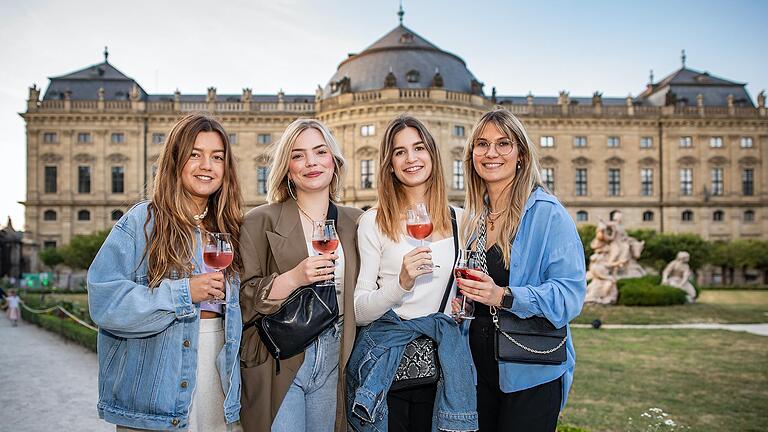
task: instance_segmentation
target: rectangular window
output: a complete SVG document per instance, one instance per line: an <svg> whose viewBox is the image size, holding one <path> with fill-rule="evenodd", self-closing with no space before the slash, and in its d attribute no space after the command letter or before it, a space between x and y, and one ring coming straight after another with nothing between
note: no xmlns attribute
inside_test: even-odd
<svg viewBox="0 0 768 432"><path fill-rule="evenodd" d="M554 172L554 168L542 168L542 180L547 189L551 192L554 192L555 185Z"/></svg>
<svg viewBox="0 0 768 432"><path fill-rule="evenodd" d="M374 177L373 168L373 160L368 159L360 161L360 189L373 189L373 175Z"/></svg>
<svg viewBox="0 0 768 432"><path fill-rule="evenodd" d="M81 132L77 134L77 143L80 144L88 144L92 142L92 137L90 133L85 132Z"/></svg>
<svg viewBox="0 0 768 432"><path fill-rule="evenodd" d="M237 134L235 133L229 133L227 137L230 144L231 145L236 145L237 143Z"/></svg>
<svg viewBox="0 0 768 432"><path fill-rule="evenodd" d="M111 169L112 193L124 193L124 167L120 166L113 166Z"/></svg>
<svg viewBox="0 0 768 432"><path fill-rule="evenodd" d="M744 196L750 196L754 195L754 169L744 169L742 173L742 190Z"/></svg>
<svg viewBox="0 0 768 432"><path fill-rule="evenodd" d="M714 196L722 196L724 188L723 179L723 168L713 168L711 171L711 194Z"/></svg>
<svg viewBox="0 0 768 432"><path fill-rule="evenodd" d="M710 137L710 148L722 148L723 144L723 140L722 137L716 136L714 137Z"/></svg>
<svg viewBox="0 0 768 432"><path fill-rule="evenodd" d="M267 195L267 183L269 175L269 168L265 166L258 166L257 169L257 195Z"/></svg>
<svg viewBox="0 0 768 432"><path fill-rule="evenodd" d="M78 166L78 193L90 193L91 189L91 166Z"/></svg>
<svg viewBox="0 0 768 432"><path fill-rule="evenodd" d="M554 147L554 137L552 136L544 136L540 137L540 145L542 148L549 147Z"/></svg>
<svg viewBox="0 0 768 432"><path fill-rule="evenodd" d="M646 137L641 137L640 142L640 148L645 149L652 148L653 146L653 139L652 137L644 136Z"/></svg>
<svg viewBox="0 0 768 432"><path fill-rule="evenodd" d="M258 134L257 137L257 143L263 145L267 145L271 143L272 142L272 138L271 134Z"/></svg>
<svg viewBox="0 0 768 432"><path fill-rule="evenodd" d="M607 140L607 146L610 148L615 148L620 146L620 138L617 136L609 136Z"/></svg>
<svg viewBox="0 0 768 432"><path fill-rule="evenodd" d="M43 142L46 144L53 144L58 143L58 137L57 133L53 132L47 132L43 134Z"/></svg>
<svg viewBox="0 0 768 432"><path fill-rule="evenodd" d="M112 133L111 136L111 143L114 144L123 144L125 141L125 134L123 133Z"/></svg>
<svg viewBox="0 0 768 432"><path fill-rule="evenodd" d="M369 125L362 125L361 128L361 136L374 136L375 134L375 125L371 124L367 124Z"/></svg>
<svg viewBox="0 0 768 432"><path fill-rule="evenodd" d="M453 160L452 188L455 190L464 190L464 169L462 160Z"/></svg>
<svg viewBox="0 0 768 432"><path fill-rule="evenodd" d="M57 193L57 166L45 166L44 171L44 189L45 193Z"/></svg>
<svg viewBox="0 0 768 432"><path fill-rule="evenodd" d="M680 138L679 143L679 147L682 148L688 148L692 147L692 137L688 136L684 136Z"/></svg>
<svg viewBox="0 0 768 432"><path fill-rule="evenodd" d="M575 192L576 196L587 196L587 168L580 168L576 169L575 184Z"/></svg>
<svg viewBox="0 0 768 432"><path fill-rule="evenodd" d="M454 125L453 131L453 135L457 137L464 137L465 135L465 127L460 125Z"/></svg>
<svg viewBox="0 0 768 432"><path fill-rule="evenodd" d="M57 242L54 240L45 240L43 243L43 249L47 249L51 248L55 249L57 246Z"/></svg>
<svg viewBox="0 0 768 432"><path fill-rule="evenodd" d="M618 196L621 194L620 169L608 169L608 196Z"/></svg>
<svg viewBox="0 0 768 432"><path fill-rule="evenodd" d="M740 147L743 148L752 148L753 146L753 138L751 137L741 137L740 140Z"/></svg>
<svg viewBox="0 0 768 432"><path fill-rule="evenodd" d="M165 134L163 133L153 133L152 136L152 144L156 145L160 145L164 143L165 141Z"/></svg>
<svg viewBox="0 0 768 432"><path fill-rule="evenodd" d="M585 136L578 136L574 137L574 147L587 147L587 137Z"/></svg>
<svg viewBox="0 0 768 432"><path fill-rule="evenodd" d="M680 170L680 194L684 196L688 196L692 195L693 189L693 183L692 168L684 168Z"/></svg>
<svg viewBox="0 0 768 432"><path fill-rule="evenodd" d="M649 196L653 195L653 169L649 168L642 168L640 174L641 172L641 196Z"/></svg>

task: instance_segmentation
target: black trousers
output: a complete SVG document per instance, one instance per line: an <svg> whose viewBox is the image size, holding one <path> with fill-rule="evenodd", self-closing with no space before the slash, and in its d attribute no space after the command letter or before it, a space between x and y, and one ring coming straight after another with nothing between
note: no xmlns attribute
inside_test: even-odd
<svg viewBox="0 0 768 432"><path fill-rule="evenodd" d="M495 358L493 345L494 327L490 317L479 316L471 323L469 335L470 347L478 375L477 398L480 432L552 432L556 430L562 396L562 377L529 389L511 393L505 393L500 390L499 381L498 363Z"/></svg>
<svg viewBox="0 0 768 432"><path fill-rule="evenodd" d="M432 429L432 417L437 385L436 383L411 389L404 389L396 391L390 391L387 396L388 412L388 432L430 432Z"/></svg>

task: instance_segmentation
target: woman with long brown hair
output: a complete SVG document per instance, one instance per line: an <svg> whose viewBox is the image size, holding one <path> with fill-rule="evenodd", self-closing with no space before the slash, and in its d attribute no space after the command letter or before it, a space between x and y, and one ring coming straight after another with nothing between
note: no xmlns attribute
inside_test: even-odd
<svg viewBox="0 0 768 432"><path fill-rule="evenodd" d="M204 114L189 114L173 125L159 160L152 199L135 205L116 223L94 260L88 272L89 307L92 318L100 328L98 338L99 374L99 416L122 430L160 430L225 431L239 418L240 380L237 356L242 325L238 301L240 271L242 264L238 249L242 199L233 156L226 132L219 122ZM233 258L224 271L213 271L205 266L204 252L209 253L208 237L212 233L228 234L231 239L220 255Z"/></svg>
<svg viewBox="0 0 768 432"><path fill-rule="evenodd" d="M455 289L449 287L455 256L451 217L439 149L432 135L420 120L404 114L392 120L386 128L380 147L378 174L378 202L360 218L358 230L358 243L361 259L361 268L355 291L355 309L358 325L367 325L379 319L391 309L403 320L426 316L438 312L451 312L447 299L455 297ZM432 431L432 418L437 382L428 385L389 391L387 395L388 412L388 431ZM408 236L406 229L406 211L418 203L425 204L433 227L429 247L420 245L420 241ZM461 221L462 209L452 209Z"/></svg>
<svg viewBox="0 0 768 432"><path fill-rule="evenodd" d="M573 221L559 201L542 186L536 149L520 121L507 110L497 109L486 113L478 120L466 145L464 165L467 189L465 208L467 215L461 230L478 255L481 269L468 271L470 278L457 278L457 284L463 295L474 301L474 320L470 323L469 340L477 375L477 396L480 431L555 431L560 410L565 404L575 365L575 352L567 324L580 313L586 291L583 249ZM564 329L564 335L545 348L528 344L522 356L507 338L512 328L497 326L508 315L510 322L536 320L536 332L543 328ZM454 310L460 310L460 303L454 300ZM561 357L551 356L556 350ZM507 336L499 334L504 328Z"/></svg>
<svg viewBox="0 0 768 432"><path fill-rule="evenodd" d="M268 204L253 209L245 216L241 232L241 248L244 265L241 306L245 326L241 351L243 385L242 400L242 425L248 432L286 431L346 431L343 382L344 371L355 337L355 318L352 294L358 268L358 257L355 239L356 223L361 211L355 208L338 205L342 190L346 163L332 134L325 125L315 119L298 119L289 125L273 149L268 185ZM326 281L334 281L339 320L308 340L306 350L282 360L272 357L265 341L258 332L257 321L281 308L292 294L300 288ZM313 228L334 219L339 245L333 254L320 255L312 248ZM334 282L317 290L334 290Z"/></svg>

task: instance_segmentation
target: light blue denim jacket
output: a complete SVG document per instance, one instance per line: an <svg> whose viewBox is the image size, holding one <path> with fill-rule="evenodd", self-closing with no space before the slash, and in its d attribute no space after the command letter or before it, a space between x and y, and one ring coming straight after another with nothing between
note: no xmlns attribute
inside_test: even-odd
<svg viewBox="0 0 768 432"><path fill-rule="evenodd" d="M388 420L387 394L407 343L424 334L438 343L438 355L442 370L438 385L431 430L468 431L478 430L478 416L476 410L476 394L473 381L474 373L469 346L455 321L447 315L438 313L409 320L402 320L391 309L380 318L361 329L347 365L346 382L347 386L346 401L348 424L356 431L387 431Z"/></svg>
<svg viewBox="0 0 768 432"><path fill-rule="evenodd" d="M100 328L98 336L99 382L99 401L97 406L100 417L111 423L135 428L165 430L185 430L188 426L188 416L196 386L197 354L200 312L198 304L192 304L188 278L163 280L155 289L148 289L147 260L142 259L145 247L144 225L147 217L148 202L142 202L133 207L115 224L88 271L88 297L91 317ZM240 280L236 277L228 282L232 285L225 309L225 343L216 360L225 396L223 409L227 423L239 420L240 400L239 348L242 326L238 297ZM193 274L204 273L200 233L198 229ZM151 234L154 219L146 227Z"/></svg>
<svg viewBox="0 0 768 432"><path fill-rule="evenodd" d="M526 203L518 230L511 249L509 285L513 295L513 305L509 310L520 318L544 317L558 328L565 326L581 312L586 292L586 277L583 247L573 220L556 198L538 187L532 193ZM540 365L499 361L500 390L507 393L528 389L563 377L561 410L565 406L569 390L572 384L576 358L571 334L568 326L567 353L567 361L560 365ZM468 244L474 242L472 237Z"/></svg>

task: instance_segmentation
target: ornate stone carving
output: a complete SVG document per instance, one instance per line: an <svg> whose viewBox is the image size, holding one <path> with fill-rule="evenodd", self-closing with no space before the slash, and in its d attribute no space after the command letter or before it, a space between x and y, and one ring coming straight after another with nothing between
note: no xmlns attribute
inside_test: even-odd
<svg viewBox="0 0 768 432"><path fill-rule="evenodd" d="M582 167L591 164L591 160L585 157L581 156L578 157L571 160L574 166Z"/></svg>
<svg viewBox="0 0 768 432"><path fill-rule="evenodd" d="M113 153L106 157L108 162L117 163L123 163L128 161L129 159L128 157L122 154L118 153Z"/></svg>
<svg viewBox="0 0 768 432"><path fill-rule="evenodd" d="M548 166L555 165L558 163L558 159L552 156L548 155L541 158L540 159L541 165L544 166Z"/></svg>
<svg viewBox="0 0 768 432"><path fill-rule="evenodd" d="M739 165L744 166L752 166L757 165L760 163L760 159L757 158L753 156L743 156L745 157L741 157L738 161Z"/></svg>
<svg viewBox="0 0 768 432"><path fill-rule="evenodd" d="M677 163L680 165L694 165L698 163L698 159L692 156L685 156L678 158Z"/></svg>
<svg viewBox="0 0 768 432"><path fill-rule="evenodd" d="M84 163L91 163L96 161L96 157L92 155L84 153L80 153L75 155L73 159L77 162Z"/></svg>
<svg viewBox="0 0 768 432"><path fill-rule="evenodd" d="M397 79L391 69L387 75L386 74L384 85L385 88L392 88L396 87L397 83Z"/></svg>
<svg viewBox="0 0 768 432"><path fill-rule="evenodd" d="M371 158L375 157L378 153L377 149L371 146L365 146L358 148L355 152L358 157L365 158Z"/></svg>
<svg viewBox="0 0 768 432"><path fill-rule="evenodd" d="M258 154L253 158L254 162L258 165L264 165L269 164L270 160L270 159L269 155L265 154L261 153L263 154Z"/></svg>
<svg viewBox="0 0 768 432"><path fill-rule="evenodd" d="M215 102L217 94L217 90L216 87L208 87L207 90L207 95L206 100L208 103Z"/></svg>
<svg viewBox="0 0 768 432"><path fill-rule="evenodd" d="M435 70L435 74L433 77L431 82L431 86L437 88L441 88L444 86L444 82L443 78L438 69Z"/></svg>
<svg viewBox="0 0 768 432"><path fill-rule="evenodd" d="M708 159L708 163L715 165L724 165L728 163L729 161L726 157L722 156L713 156Z"/></svg>
<svg viewBox="0 0 768 432"><path fill-rule="evenodd" d="M464 156L464 148L460 146L454 146L450 151L454 159L462 160Z"/></svg>
<svg viewBox="0 0 768 432"><path fill-rule="evenodd" d="M626 162L621 157L615 156L613 156L605 160L606 165L615 166L622 165Z"/></svg>
<svg viewBox="0 0 768 432"><path fill-rule="evenodd" d="M694 303L696 296L696 291L690 281L692 273L688 263L690 258L689 252L681 251L677 253L676 259L670 262L665 268L662 274L662 284L683 290L686 294L686 300L690 303Z"/></svg>
<svg viewBox="0 0 768 432"><path fill-rule="evenodd" d="M638 161L641 166L644 166L655 165L659 162L654 158L649 156L644 158L643 158Z"/></svg>
<svg viewBox="0 0 768 432"><path fill-rule="evenodd" d="M40 161L44 162L45 163L55 163L59 162L63 160L63 156L53 153L45 153L40 156Z"/></svg>

